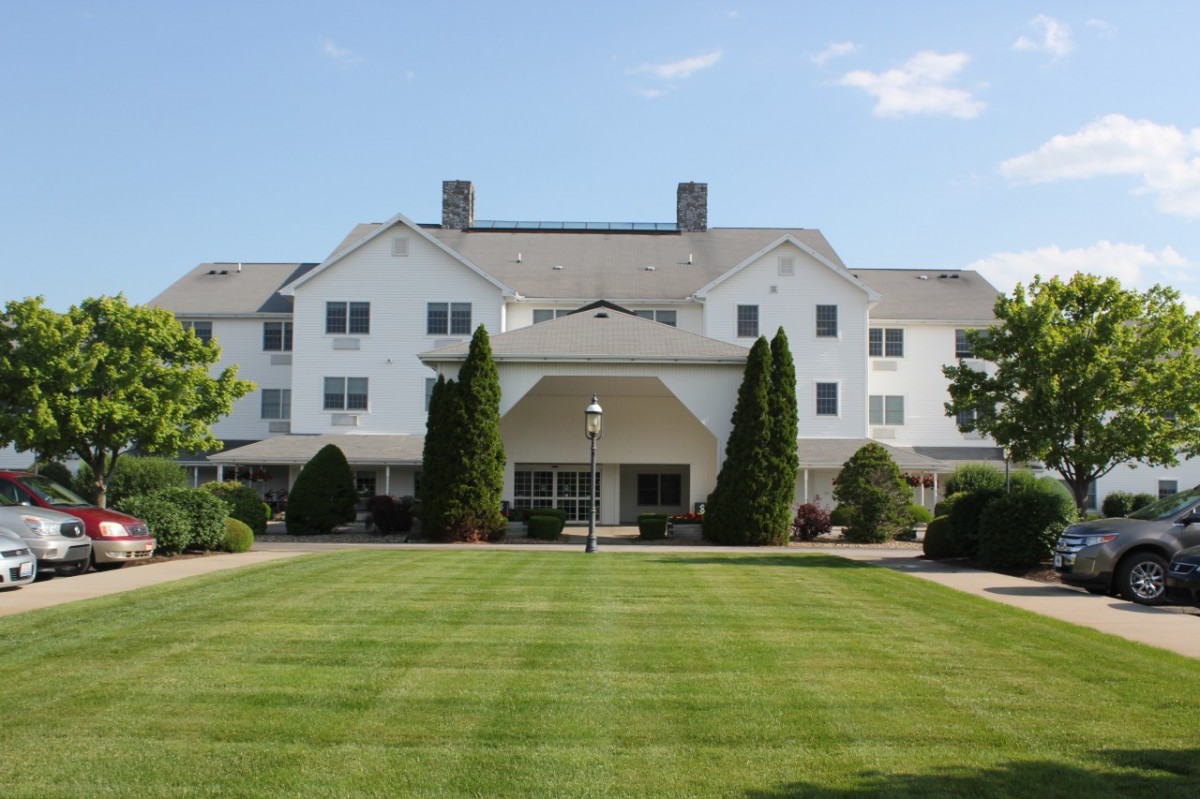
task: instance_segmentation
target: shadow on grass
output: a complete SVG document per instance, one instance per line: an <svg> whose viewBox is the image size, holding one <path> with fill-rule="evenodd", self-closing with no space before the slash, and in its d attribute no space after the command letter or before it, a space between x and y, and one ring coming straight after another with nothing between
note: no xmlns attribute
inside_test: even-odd
<svg viewBox="0 0 1200 799"><path fill-rule="evenodd" d="M1087 762L1071 763L1043 761L1010 762L993 768L976 770L947 768L927 773L886 775L870 772L859 773L853 786L838 789L800 782L783 785L778 790L746 792L747 799L856 799L870 797L1004 797L1109 797L1144 796L1193 798L1200 794L1200 750L1167 750L1149 749L1093 752L1089 759L1105 767L1089 769Z"/></svg>
<svg viewBox="0 0 1200 799"><path fill-rule="evenodd" d="M709 564L739 566L781 566L807 568L844 569L876 568L873 564L851 560L832 555L818 554L759 554L749 555L736 551L725 554L709 554L692 556L684 554L665 556L658 562L670 563Z"/></svg>

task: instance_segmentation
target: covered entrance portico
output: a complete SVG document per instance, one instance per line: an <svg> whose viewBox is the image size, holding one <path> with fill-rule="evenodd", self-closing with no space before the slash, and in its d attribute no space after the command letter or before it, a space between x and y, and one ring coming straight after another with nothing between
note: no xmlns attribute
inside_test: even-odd
<svg viewBox="0 0 1200 799"><path fill-rule="evenodd" d="M598 443L598 523L607 525L636 523L637 515L644 512L681 513L706 500L714 485L730 428L730 421L748 350L608 308L588 310L494 336L490 341L501 384L501 433L507 457L504 498L514 507L556 506L567 510L568 520L587 521L590 441L584 436L584 411L595 394L604 410L603 437ZM421 354L424 363L449 378L455 377L468 348L465 343Z"/></svg>

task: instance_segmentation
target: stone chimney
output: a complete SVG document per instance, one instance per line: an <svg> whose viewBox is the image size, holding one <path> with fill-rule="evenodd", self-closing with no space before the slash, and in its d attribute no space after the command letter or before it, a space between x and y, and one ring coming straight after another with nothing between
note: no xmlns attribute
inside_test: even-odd
<svg viewBox="0 0 1200 799"><path fill-rule="evenodd" d="M677 194L677 224L680 232L703 232L707 230L707 183L688 182L679 184Z"/></svg>
<svg viewBox="0 0 1200 799"><path fill-rule="evenodd" d="M474 222L474 191L473 184L469 181L456 180L443 182L443 198L442 227L448 229L466 229L472 227Z"/></svg>

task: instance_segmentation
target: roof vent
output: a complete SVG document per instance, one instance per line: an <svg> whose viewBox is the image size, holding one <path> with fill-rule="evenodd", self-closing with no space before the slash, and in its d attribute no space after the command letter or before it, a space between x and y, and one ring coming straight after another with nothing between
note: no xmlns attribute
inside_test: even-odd
<svg viewBox="0 0 1200 799"><path fill-rule="evenodd" d="M595 318L600 318L607 319L608 317L608 313L602 311L595 314Z"/></svg>
<svg viewBox="0 0 1200 799"><path fill-rule="evenodd" d="M516 259L516 263L521 263L522 261L522 253L518 252Z"/></svg>
<svg viewBox="0 0 1200 799"><path fill-rule="evenodd" d="M222 275L226 275L229 273L228 270L220 270L219 274Z"/></svg>
<svg viewBox="0 0 1200 799"><path fill-rule="evenodd" d="M949 275L944 273L939 275L939 279L948 279Z"/></svg>
<svg viewBox="0 0 1200 799"><path fill-rule="evenodd" d="M655 271L656 267L653 265L647 265L644 267L644 271Z"/></svg>
<svg viewBox="0 0 1200 799"><path fill-rule="evenodd" d="M212 275L216 275L217 271L215 269L211 269L205 274Z"/></svg>
<svg viewBox="0 0 1200 799"><path fill-rule="evenodd" d="M560 271L564 269L563 265L559 264L553 266L553 270L558 271Z"/></svg>
<svg viewBox="0 0 1200 799"><path fill-rule="evenodd" d="M952 279L959 279L961 275L957 274L953 274L949 276Z"/></svg>
<svg viewBox="0 0 1200 799"><path fill-rule="evenodd" d="M918 275L917 278L919 280L928 280L928 276L924 275Z"/></svg>

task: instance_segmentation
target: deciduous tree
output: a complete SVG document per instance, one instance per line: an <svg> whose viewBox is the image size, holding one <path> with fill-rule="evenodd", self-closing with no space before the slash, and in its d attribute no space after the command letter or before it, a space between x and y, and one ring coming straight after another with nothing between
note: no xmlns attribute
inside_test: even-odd
<svg viewBox="0 0 1200 799"><path fill-rule="evenodd" d="M212 449L220 445L209 429L216 420L230 412L234 401L253 390L254 384L237 378L237 367L227 367L214 377L209 372L221 354L217 343L202 341L165 310L128 304L123 295L88 299L62 314L45 307L42 297L7 302L0 325L0 443L36 453L39 458L79 457L90 469L95 483L97 504L105 506L107 481L122 454L133 447L144 453L174 456L181 451Z"/></svg>
<svg viewBox="0 0 1200 799"><path fill-rule="evenodd" d="M975 356L993 364L983 372L963 362L942 368L950 383L946 413L972 412L975 416L959 425L963 431L979 430L1010 450L1015 460L1040 460L1064 477L1082 511L1092 483L1122 463L1169 466L1200 451L1200 407L1195 400L1200 378L1200 314L1187 312L1175 290L1157 285L1144 292L1123 289L1117 280L1078 273L1068 281L1035 279L1028 289L1018 284L1011 297L1001 296L995 306L996 324L983 331L968 332Z"/></svg>

